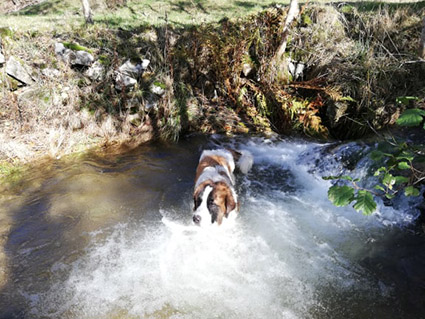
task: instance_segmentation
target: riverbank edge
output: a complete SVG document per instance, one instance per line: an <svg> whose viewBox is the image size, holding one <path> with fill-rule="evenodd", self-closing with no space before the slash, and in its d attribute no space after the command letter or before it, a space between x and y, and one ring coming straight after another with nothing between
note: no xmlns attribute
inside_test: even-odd
<svg viewBox="0 0 425 319"><path fill-rule="evenodd" d="M231 134L300 134L327 139L352 139L393 124L402 110L413 103L423 108L423 90L416 85L424 76L423 65L416 55L420 32L423 3L397 5L377 5L367 8L360 5L307 5L291 28L291 34L284 59L270 66L286 14L286 7L273 6L256 15L234 21L226 20L219 23L179 28L167 24L160 27L144 26L131 30L109 29L101 25L80 26L75 29L42 33L16 31L7 27L1 30L1 50L8 61L14 56L34 83L27 83L8 74L7 63L2 64L0 123L3 129L2 138L0 174L3 181L17 182L30 162L51 158L55 159L95 149L111 152L121 152L155 140L175 141L182 135L192 132ZM62 44L74 52L86 52L94 57L91 65L74 64L57 53L57 44ZM125 63L136 68L144 61L149 61L149 66L137 75L132 86L127 87L116 80ZM416 100L397 104L396 96L418 96ZM95 77L88 71L98 62L99 77ZM372 44L362 43L368 35ZM402 39L407 36L412 40L407 43ZM236 50L235 44L243 49Z"/></svg>

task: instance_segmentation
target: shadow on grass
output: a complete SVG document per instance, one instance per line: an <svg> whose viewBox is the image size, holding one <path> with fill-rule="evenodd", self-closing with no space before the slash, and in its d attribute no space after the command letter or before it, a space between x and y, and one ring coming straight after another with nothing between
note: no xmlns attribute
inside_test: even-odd
<svg viewBox="0 0 425 319"><path fill-rule="evenodd" d="M12 14L18 16L25 16L48 15L61 15L70 8L63 1L59 0L48 0L50 1L45 1L35 5L29 6L19 11Z"/></svg>

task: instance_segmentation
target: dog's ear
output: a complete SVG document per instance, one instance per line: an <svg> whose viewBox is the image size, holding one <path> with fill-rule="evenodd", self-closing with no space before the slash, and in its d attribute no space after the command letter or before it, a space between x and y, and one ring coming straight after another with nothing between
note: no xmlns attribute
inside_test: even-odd
<svg viewBox="0 0 425 319"><path fill-rule="evenodd" d="M228 189L228 191L226 195L225 202L226 210L225 217L227 218L229 213L235 209L236 208L236 204L235 199L230 189Z"/></svg>
<svg viewBox="0 0 425 319"><path fill-rule="evenodd" d="M217 182L214 191L211 195L212 195L215 203L219 209L219 211L216 215L216 220L219 225L222 223L223 216L227 218L229 213L236 208L236 203L231 190L228 185L222 182Z"/></svg>
<svg viewBox="0 0 425 319"><path fill-rule="evenodd" d="M211 186L212 188L213 184L212 181L208 180L207 180L198 185L195 190L194 193L193 197L194 201L194 210L195 210L201 205L202 201L202 196L206 186Z"/></svg>

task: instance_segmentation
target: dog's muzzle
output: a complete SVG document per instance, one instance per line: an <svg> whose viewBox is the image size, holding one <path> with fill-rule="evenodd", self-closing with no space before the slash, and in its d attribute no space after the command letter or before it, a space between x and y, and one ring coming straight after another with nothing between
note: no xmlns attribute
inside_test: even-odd
<svg viewBox="0 0 425 319"><path fill-rule="evenodd" d="M195 224L199 224L201 221L201 216L197 215L193 215L193 221Z"/></svg>

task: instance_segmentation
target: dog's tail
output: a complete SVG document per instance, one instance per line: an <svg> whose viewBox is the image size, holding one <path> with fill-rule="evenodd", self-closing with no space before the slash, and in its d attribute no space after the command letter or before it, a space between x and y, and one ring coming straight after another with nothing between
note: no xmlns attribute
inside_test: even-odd
<svg viewBox="0 0 425 319"><path fill-rule="evenodd" d="M244 174L247 174L253 165L254 159L252 154L248 151L242 150L244 151L240 151L237 153L240 153L240 156L237 162L237 166L238 166L240 171Z"/></svg>

